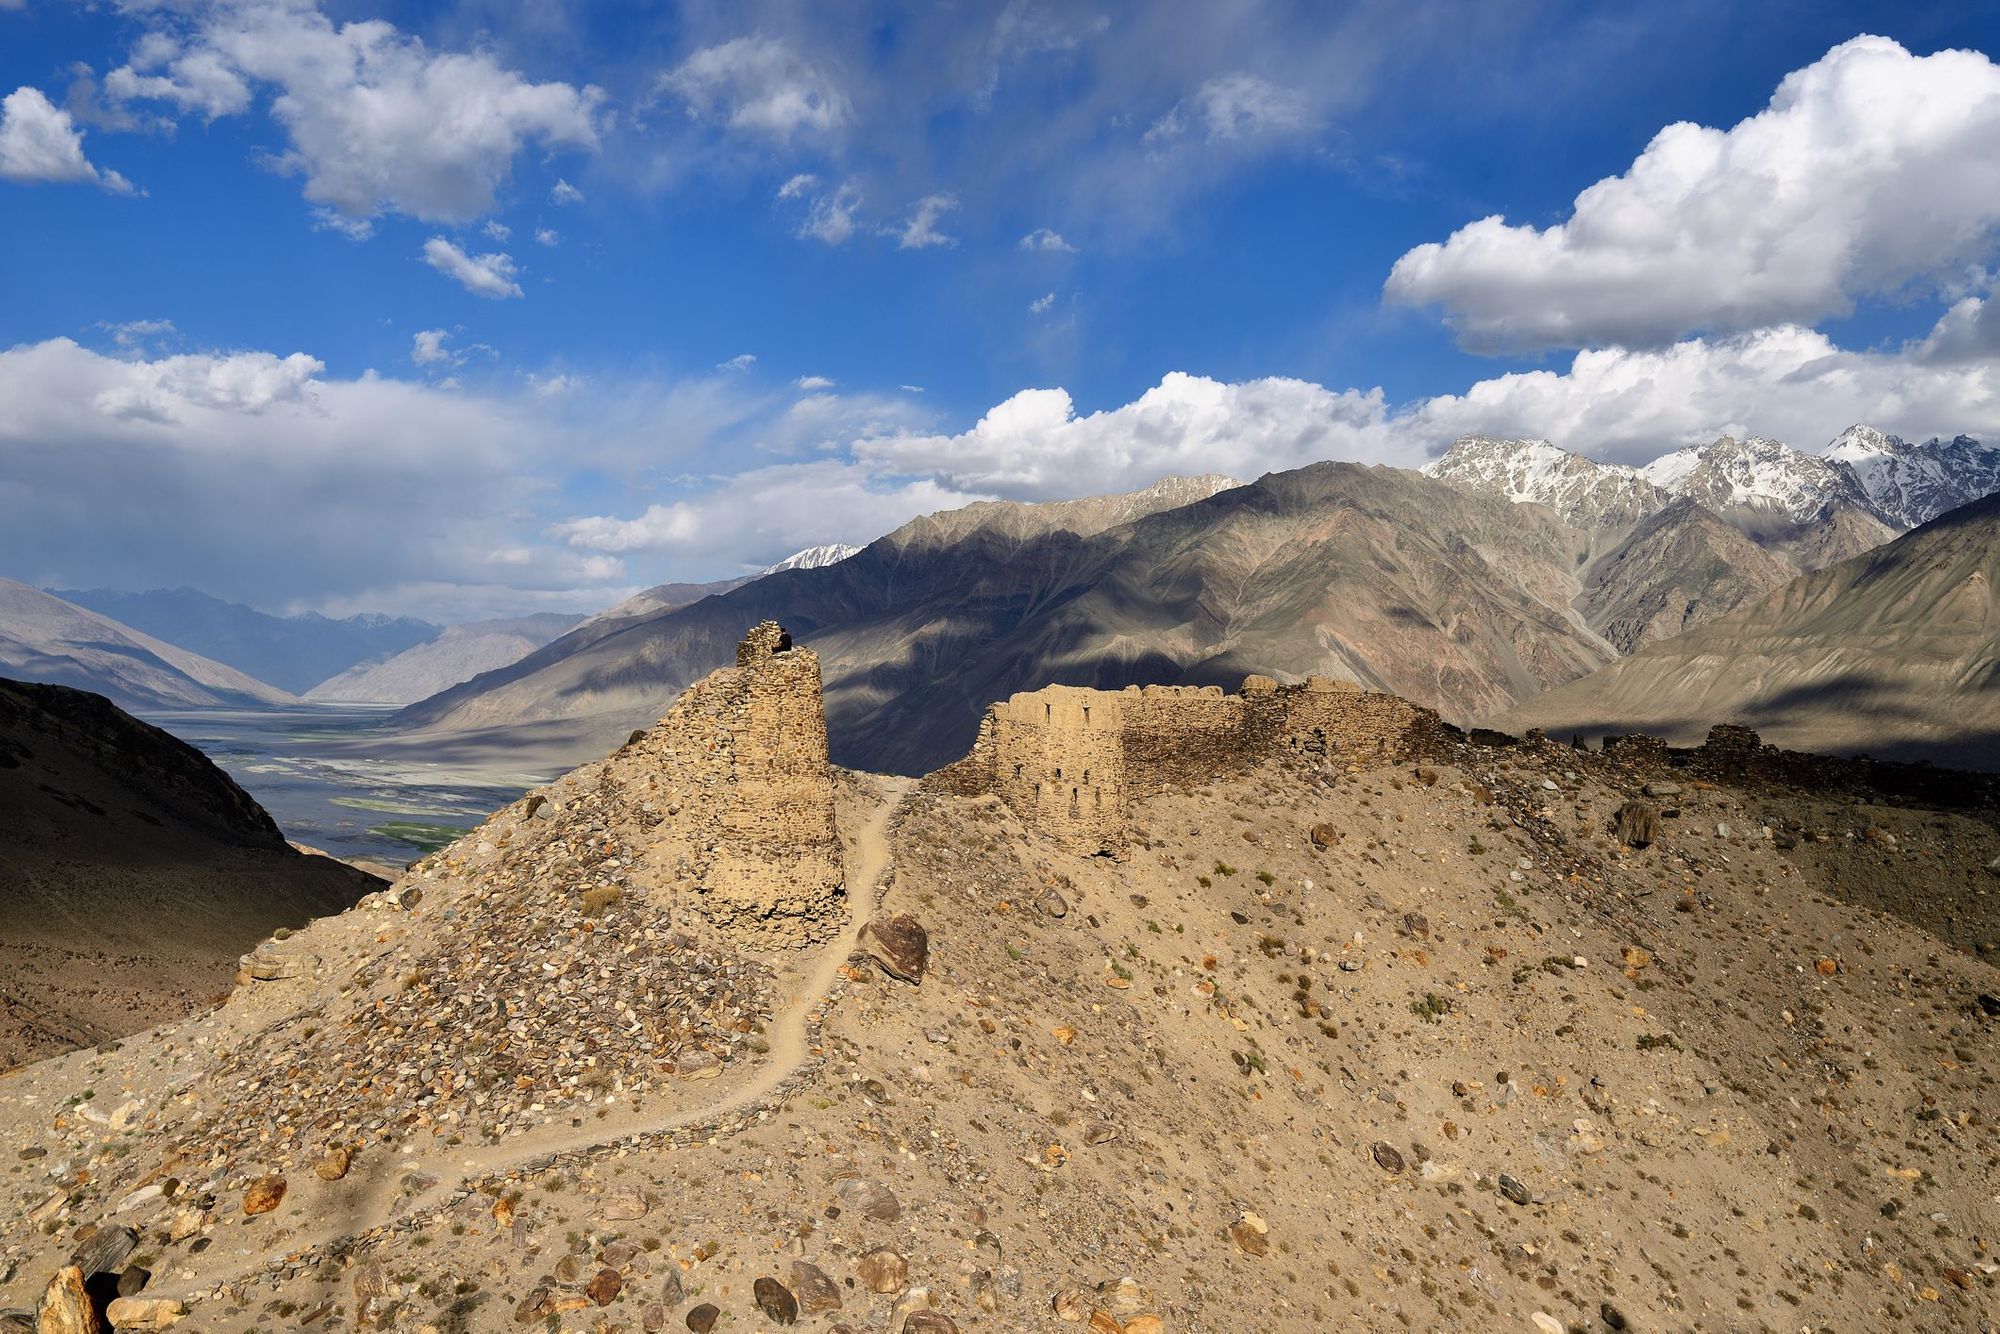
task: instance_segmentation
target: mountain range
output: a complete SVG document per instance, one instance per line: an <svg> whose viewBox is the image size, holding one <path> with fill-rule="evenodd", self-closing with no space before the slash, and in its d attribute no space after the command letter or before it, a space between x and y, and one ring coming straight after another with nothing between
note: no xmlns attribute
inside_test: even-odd
<svg viewBox="0 0 2000 1334"><path fill-rule="evenodd" d="M292 703L292 695L242 672L25 585L0 578L0 675L96 691L129 708L186 707L256 707Z"/></svg>
<svg viewBox="0 0 2000 1334"><path fill-rule="evenodd" d="M578 625L580 617L561 613L544 613L530 616L469 622L446 627L434 637L381 660L360 663L310 689L303 697L312 702L410 704L481 673L508 665Z"/></svg>
<svg viewBox="0 0 2000 1334"><path fill-rule="evenodd" d="M1746 723L1785 748L1934 762L1961 768L2000 769L2000 507L1998 493L1952 511L1878 549L1826 567L1681 636L1647 645L1628 659L1504 711L1492 722L1510 732L1538 726L1560 737L1642 731L1679 744L1697 743L1712 722Z"/></svg>
<svg viewBox="0 0 2000 1334"><path fill-rule="evenodd" d="M367 613L336 619L310 612L292 616L276 616L188 588L128 592L103 589L48 590L52 595L228 666L293 695L302 695L358 663L383 659L437 638L442 628L419 619Z"/></svg>
<svg viewBox="0 0 2000 1334"><path fill-rule="evenodd" d="M661 711L685 684L725 661L747 627L777 618L811 641L824 663L833 754L843 764L917 773L965 749L984 704L1036 680L1095 685L1231 681L1250 671L1330 675L1445 703L1463 720L1595 669L1617 656L1566 604L1578 591L1579 535L1549 516L1396 469L1327 463L1238 485L1223 477L1173 478L1138 493L1043 504L988 502L915 520L834 566L779 574L597 637L560 639L520 662L402 711L391 724L435 736L564 721L571 753L588 754Z"/></svg>
<svg viewBox="0 0 2000 1334"><path fill-rule="evenodd" d="M310 699L402 704L391 727L412 746L476 740L489 755L521 748L538 766L587 758L659 714L685 685L725 661L747 626L774 617L810 636L827 664L829 722L836 759L863 767L916 773L962 750L984 702L1035 680L1098 685L1224 681L1253 670L1289 680L1320 673L1403 694L1462 724L1485 720L1645 649L1760 603L1798 578L1879 548L1907 528L2000 486L2000 452L1965 437L1915 444L1857 425L1813 455L1767 439L1724 436L1636 467L1601 463L1543 440L1466 436L1418 473L1327 463L1242 484L1221 475L1168 479L1135 493L1039 503L983 502L915 519L866 547L809 547L756 576L652 588L585 620L550 615L439 630L414 621L272 617L186 592L99 599L235 631L210 637L231 650L292 635L334 637L426 635L398 653L363 660L309 689ZM23 673L98 688L137 705L278 702L287 696L244 675L72 608L70 632L49 628L62 602L37 594L42 627L6 661Z"/></svg>

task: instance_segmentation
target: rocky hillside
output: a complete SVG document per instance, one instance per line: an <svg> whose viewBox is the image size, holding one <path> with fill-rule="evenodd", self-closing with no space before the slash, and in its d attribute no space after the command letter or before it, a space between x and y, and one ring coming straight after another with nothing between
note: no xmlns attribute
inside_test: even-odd
<svg viewBox="0 0 2000 1334"><path fill-rule="evenodd" d="M576 645L557 643L516 665L403 710L396 721L427 736L454 736L532 724L567 725L566 758L599 752L660 712L684 684L727 660L749 625L778 618L822 655L828 680L829 723L836 761L875 770L921 773L964 752L986 702L1043 680L1102 686L1234 680L1253 669L1295 679L1315 673L1393 690L1465 718L1594 669L1615 654L1568 605L1577 592L1577 535L1550 518L1398 470L1329 463L1214 492L1221 479L1185 479L1138 495L1038 505L991 502L914 521L833 567L782 573Z"/></svg>
<svg viewBox="0 0 2000 1334"><path fill-rule="evenodd" d="M73 1046L94 1044L178 1016L227 988L238 954L277 929L342 910L380 882L331 860L294 851L258 804L194 748L125 714L101 696L55 686L0 682L0 980L0 1068Z"/></svg>
<svg viewBox="0 0 2000 1334"><path fill-rule="evenodd" d="M465 623L446 628L434 639L387 658L358 665L314 687L304 697L311 701L409 704L488 671L504 668L577 626L579 616L546 614Z"/></svg>
<svg viewBox="0 0 2000 1334"><path fill-rule="evenodd" d="M127 707L251 707L292 702L292 695L240 672L23 584L0 578L0 673L20 679L57 684L101 693Z"/></svg>
<svg viewBox="0 0 2000 1334"><path fill-rule="evenodd" d="M2000 574L2000 495L1958 509L1876 551L1827 567L1678 638L1649 645L1627 660L1499 714L1494 725L1513 730L1539 725L1558 735L1644 731L1683 741L1715 722L1745 722L1791 748L1931 760L1963 768L2000 769L2000 689L1996 689L1995 663L2000 661L2000 608L1993 591Z"/></svg>
<svg viewBox="0 0 2000 1334"><path fill-rule="evenodd" d="M737 784L766 772L750 733L701 708L512 806L357 909L265 947L275 967L203 1019L40 1064L0 1083L0 1131L15 1149L0 1186L0 1303L59 1319L107 1301L118 1328L746 1329L790 1325L939 1334L988 1329L1193 1334L1222 1330L1975 1328L1995 1301L1996 1039L2000 915L1984 885L1994 830L1956 811L1904 809L1835 781L1802 792L1736 776L1711 755L1581 755L1553 746L1360 756L1323 745L1255 750L1129 807L1125 858L1067 854L999 795L830 774L846 886L807 945L754 943L705 915L699 877L658 877L660 846L705 847ZM704 717L735 760L698 801L675 751Z"/></svg>

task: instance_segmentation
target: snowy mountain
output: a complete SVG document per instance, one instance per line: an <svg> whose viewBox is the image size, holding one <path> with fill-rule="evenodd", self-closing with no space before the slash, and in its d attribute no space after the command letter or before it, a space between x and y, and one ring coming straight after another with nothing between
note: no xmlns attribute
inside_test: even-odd
<svg viewBox="0 0 2000 1334"><path fill-rule="evenodd" d="M1628 527L1666 506L1672 497L1630 467L1598 462L1540 439L1506 439L1469 435L1458 439L1446 454L1419 469L1424 475L1471 489L1498 494L1516 502L1548 504L1569 525L1589 529Z"/></svg>
<svg viewBox="0 0 2000 1334"><path fill-rule="evenodd" d="M841 543L834 543L809 547L797 552L762 571L762 576L796 569L817 569L836 564L858 553L862 547Z"/></svg>
<svg viewBox="0 0 2000 1334"><path fill-rule="evenodd" d="M1904 527L1918 527L1941 514L2000 490L2000 448L1962 435L1948 441L1936 438L1918 446L1862 424L1849 427L1822 451L1822 458L1847 466L1883 516Z"/></svg>
<svg viewBox="0 0 2000 1334"><path fill-rule="evenodd" d="M1842 503L1873 512L1875 505L1851 469L1839 461L1810 455L1775 440L1757 437L1740 440L1725 435L1705 445L1687 447L1657 459L1638 471L1650 482L1673 495L1688 497L1720 514L1735 509L1772 513L1793 524L1807 524L1823 519Z"/></svg>

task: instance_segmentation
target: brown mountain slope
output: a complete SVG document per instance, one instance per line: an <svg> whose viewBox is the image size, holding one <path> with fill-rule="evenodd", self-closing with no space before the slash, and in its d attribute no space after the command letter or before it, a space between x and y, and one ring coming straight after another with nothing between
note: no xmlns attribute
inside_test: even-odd
<svg viewBox="0 0 2000 1334"><path fill-rule="evenodd" d="M1876 550L1804 576L1762 600L1543 696L1497 713L1492 725L1514 731L1540 726L1557 735L1646 731L1680 742L1698 738L1712 722L1742 722L1787 748L1917 759L1977 769L2000 769L2000 610L1993 587L2000 576L2000 497L1990 497L1952 512Z"/></svg>
<svg viewBox="0 0 2000 1334"><path fill-rule="evenodd" d="M93 1043L174 1017L226 988L240 953L274 930L343 909L381 882L328 858L301 854L289 846L264 810L197 750L121 711L100 696L61 687L0 680L0 1004L0 1068L73 1045Z"/></svg>
<svg viewBox="0 0 2000 1334"><path fill-rule="evenodd" d="M828 569L789 571L569 647L559 641L505 672L480 678L401 711L396 720L423 744L473 744L507 736L553 735L552 758L572 761L603 750L658 716L684 685L729 660L739 637L761 619L779 619L822 655L833 753L840 763L899 773L921 773L963 753L987 701L1046 681L1103 686L1235 680L1251 670L1294 679L1314 672L1400 692L1463 721L1597 668L1614 654L1571 610L1579 539L1547 512L1468 492L1401 470L1323 463L1183 502L1215 486L1214 479L1181 479L1138 494L1045 506L993 503L916 521Z"/></svg>
<svg viewBox="0 0 2000 1334"><path fill-rule="evenodd" d="M1622 541L1587 567L1580 604L1590 625L1623 654L1647 643L1677 635L1787 584L1798 570L1690 498L1674 500L1639 523Z"/></svg>

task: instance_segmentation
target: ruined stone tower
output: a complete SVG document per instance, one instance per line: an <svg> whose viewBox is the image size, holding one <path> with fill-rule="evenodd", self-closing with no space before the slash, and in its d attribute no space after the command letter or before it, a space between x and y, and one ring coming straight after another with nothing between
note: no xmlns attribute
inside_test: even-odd
<svg viewBox="0 0 2000 1334"><path fill-rule="evenodd" d="M990 707L970 755L939 773L939 781L952 791L997 794L1022 818L1071 853L1122 857L1128 844L1129 803L1174 787L1190 786L1248 768L1288 748L1363 765L1407 755L1441 725L1436 714L1389 695L1316 676L1285 687L1266 677L1250 676L1239 695L1226 694L1218 687L1129 686L1118 692L1059 685L1019 694Z"/></svg>
<svg viewBox="0 0 2000 1334"><path fill-rule="evenodd" d="M767 621L752 629L737 649L735 667L720 669L690 687L646 738L661 760L661 781L679 809L671 831L647 855L649 879L692 892L693 909L713 927L783 945L806 944L832 931L843 882L842 851L836 828L818 658L810 649L795 646L780 625Z"/></svg>

